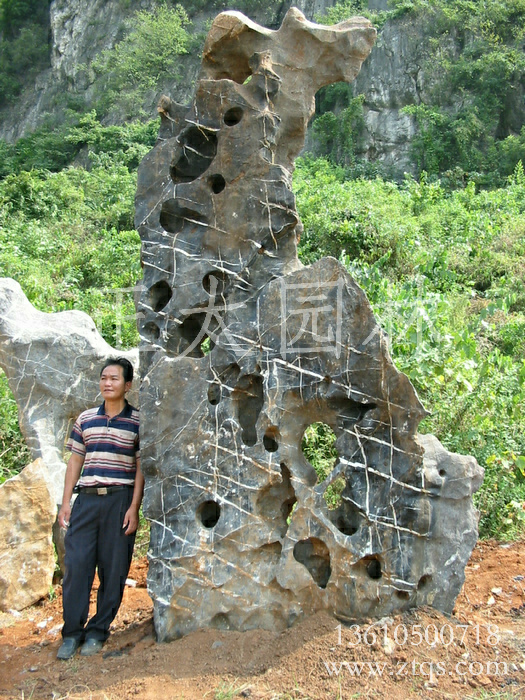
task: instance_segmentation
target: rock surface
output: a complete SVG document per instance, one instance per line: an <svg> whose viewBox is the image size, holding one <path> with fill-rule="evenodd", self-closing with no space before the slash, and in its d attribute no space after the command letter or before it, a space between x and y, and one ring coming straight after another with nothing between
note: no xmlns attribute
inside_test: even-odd
<svg viewBox="0 0 525 700"><path fill-rule="evenodd" d="M214 21L204 47L201 75L191 107L185 108L164 98L159 106L162 122L158 143L140 166L136 203L136 222L142 241L144 291L139 302L141 343L141 453L146 482L144 510L151 523L149 590L153 598L158 640L169 640L201 627L281 630L306 615L326 608L344 619L377 616L427 603L451 612L477 532L477 520L470 496L481 484L482 471L473 459L448 454L433 437L417 436L417 424L426 413L406 376L396 370L364 293L335 259L323 259L305 269L296 257L296 240L302 230L290 186L293 163L302 146L316 91L329 82L354 79L375 41L375 30L361 17L329 28L313 24L293 8L278 31L267 30L235 12L222 13ZM336 433L337 464L322 484L300 448L306 427L321 421ZM329 509L324 496L337 486L341 494L337 508Z"/></svg>
<svg viewBox="0 0 525 700"><path fill-rule="evenodd" d="M137 351L119 352L105 342L88 315L79 311L66 311L58 313L44 313L36 310L26 298L19 284L10 278L0 278L0 366L4 371L18 406L20 427L34 459L42 458L47 470L49 487L57 504L61 502L65 469L63 458L64 447L73 423L80 412L96 404L99 393L99 372L106 357L125 356L136 366L138 362ZM132 403L138 399L136 392L130 399Z"/></svg>
<svg viewBox="0 0 525 700"><path fill-rule="evenodd" d="M101 50L113 48L123 35L125 24L136 9L148 10L158 4L158 0L142 0L127 4L120 0L54 0L50 5L51 67L39 75L33 88L24 92L13 106L1 112L0 137L11 142L36 129L51 114L59 119L65 96L89 110L95 108L98 89L91 63ZM388 19L381 30L376 46L353 85L354 95L364 95L364 132L359 134L358 155L371 162L378 162L395 178L402 179L405 171L415 173L416 167L410 149L417 127L414 117L403 113L402 107L423 102L431 80L428 69L429 50L425 27L413 22L413 17ZM162 87L174 100L190 100L191 84L198 71L198 57L196 53L182 57L184 79L175 81ZM254 19L277 27L292 2L288 0L280 4L254 7ZM323 14L335 4L335 0L300 0L297 5L309 19ZM192 11L192 34L202 31L216 11L216 5L205 2L201 9ZM514 132L519 133L523 117L523 101L518 99L509 114ZM367 0L369 10L388 10L387 0ZM462 39L451 35L448 39L459 53ZM157 97L152 94L152 109ZM337 107L343 109L348 104L342 103ZM118 123L120 114L112 117Z"/></svg>
<svg viewBox="0 0 525 700"><path fill-rule="evenodd" d="M51 535L51 528L56 516L56 506L47 486L47 472L44 463L39 459L28 466L19 474L0 485L0 611L21 610L33 604L48 594L55 567L54 552Z"/></svg>

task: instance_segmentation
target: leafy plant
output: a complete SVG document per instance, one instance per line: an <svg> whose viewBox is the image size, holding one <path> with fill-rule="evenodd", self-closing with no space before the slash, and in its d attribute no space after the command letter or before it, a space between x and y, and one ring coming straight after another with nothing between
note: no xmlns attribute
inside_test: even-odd
<svg viewBox="0 0 525 700"><path fill-rule="evenodd" d="M307 426L302 439L301 446L303 454L317 473L319 483L326 481L332 472L337 462L338 453L335 447L336 437L335 433L326 423L317 422ZM336 509L341 504L341 494L346 484L344 477L339 476L328 484L323 494L324 499L329 509Z"/></svg>
<svg viewBox="0 0 525 700"><path fill-rule="evenodd" d="M294 182L298 207L305 227L298 251L306 263L328 254L338 257L366 292L377 317L390 338L390 350L398 368L409 376L430 414L420 425L421 432L433 432L451 450L475 456L486 471L486 481L477 497L482 513L479 529L483 536L514 537L523 530L521 505L524 500L519 477L512 479L498 466L508 450L518 456L525 454L525 371L523 367L524 289L523 243L525 195L523 169L519 164L503 188L477 191L473 181L463 189L451 190L423 174L419 181L409 178L400 186L377 178L373 181L345 179L345 170L326 161L307 158L298 161ZM493 486L502 477L503 481L497 491Z"/></svg>
<svg viewBox="0 0 525 700"><path fill-rule="evenodd" d="M105 77L98 108L104 113L111 111L119 112L120 119L144 116L143 107L144 100L149 93L156 90L161 81L167 78L173 81L181 76L180 56L188 52L189 36L186 28L189 24L188 16L181 5L172 8L163 3L157 6L151 11L142 10L136 13L127 25L128 33L114 48L103 52L93 63L92 67L98 75Z"/></svg>
<svg viewBox="0 0 525 700"><path fill-rule="evenodd" d="M14 101L24 86L32 82L37 74L49 64L49 47L48 43L49 23L48 2L42 2L38 0L0 0L0 31L2 35L0 43L0 108Z"/></svg>
<svg viewBox="0 0 525 700"><path fill-rule="evenodd" d="M31 461L29 451L19 430L17 405L8 385L4 372L0 369L0 483L20 472Z"/></svg>

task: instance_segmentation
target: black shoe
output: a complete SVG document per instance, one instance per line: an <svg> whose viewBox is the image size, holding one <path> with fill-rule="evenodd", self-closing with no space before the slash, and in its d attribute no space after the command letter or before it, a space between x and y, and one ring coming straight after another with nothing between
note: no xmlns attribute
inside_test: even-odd
<svg viewBox="0 0 525 700"><path fill-rule="evenodd" d="M97 639L91 638L87 638L82 647L80 654L82 656L89 656L97 654L102 649L104 642Z"/></svg>
<svg viewBox="0 0 525 700"><path fill-rule="evenodd" d="M77 650L80 645L80 641L78 639L70 637L65 637L57 653L57 659L66 660L72 658L75 654Z"/></svg>

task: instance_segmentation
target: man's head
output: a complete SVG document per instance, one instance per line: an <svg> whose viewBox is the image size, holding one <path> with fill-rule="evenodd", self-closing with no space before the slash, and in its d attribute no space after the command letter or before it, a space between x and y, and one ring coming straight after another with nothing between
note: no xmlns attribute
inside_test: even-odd
<svg viewBox="0 0 525 700"><path fill-rule="evenodd" d="M130 390L133 377L133 367L127 359L123 358L109 358L103 365L100 375L100 391L105 401L121 403L125 398L126 392Z"/></svg>
<svg viewBox="0 0 525 700"><path fill-rule="evenodd" d="M117 366L122 368L122 375L125 383L132 382L134 373L133 366L130 361L125 358L121 357L115 358L108 358L105 362L102 368L100 374L101 378L105 369L111 366Z"/></svg>

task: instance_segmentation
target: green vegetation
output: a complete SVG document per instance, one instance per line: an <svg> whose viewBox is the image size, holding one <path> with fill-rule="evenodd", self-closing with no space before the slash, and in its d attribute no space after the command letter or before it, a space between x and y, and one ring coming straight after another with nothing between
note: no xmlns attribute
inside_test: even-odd
<svg viewBox="0 0 525 700"><path fill-rule="evenodd" d="M412 155L419 172L425 171L431 179L445 175L462 184L464 179L491 186L502 186L520 160L525 162L525 110L523 104L523 87L525 80L525 54L523 50L525 35L525 0L494 0L490 2L474 2L470 0L390 0L390 11L373 14L366 11L364 2L345 0L329 10L326 16L317 19L331 25L358 12L369 17L380 30L387 20L404 21L404 31L409 38L417 25L420 47L423 54L424 88L418 92L419 103L405 107L403 111L414 116L418 126L418 133L412 144ZM355 145L362 131L356 98L350 88L331 86L322 91L318 99L312 152L344 165L355 165ZM348 143L347 128L349 122L355 131L354 142Z"/></svg>
<svg viewBox="0 0 525 700"><path fill-rule="evenodd" d="M140 239L133 227L133 202L136 185L136 164L153 144L158 123L128 125L124 127L102 127L91 113L79 122L79 126L68 132L72 142L85 144L91 162L90 169L68 167L54 173L44 170L11 172L0 184L0 274L18 280L32 304L42 311L53 312L76 308L91 315L104 338L114 346L128 347L138 344L136 326L128 319L135 314L132 292L120 294L111 290L133 287L141 276L139 257ZM0 483L27 464L28 454L18 429L16 404L8 388L5 376L0 373ZM22 160L24 151L18 141L16 157Z"/></svg>
<svg viewBox="0 0 525 700"><path fill-rule="evenodd" d="M49 47L48 42L49 24L48 1L38 0L0 0L0 32L2 36L0 43L0 108L14 101L21 91L24 85L30 84L39 72L49 64Z"/></svg>
<svg viewBox="0 0 525 700"><path fill-rule="evenodd" d="M420 425L421 432L432 432L451 450L474 455L486 470L485 484L476 499L481 512L480 530L483 535L496 535L502 538L518 536L525 526L525 335L525 177L520 163L504 188L477 192L473 183L461 190L450 190L438 182L429 183L424 173L419 182L409 179L400 185L377 178L371 181L347 179L345 170L322 160L301 159L295 175L297 203L305 228L300 245L300 255L307 263L328 254L339 258L365 291L381 324L387 331L396 365L409 376L431 416Z"/></svg>
<svg viewBox="0 0 525 700"><path fill-rule="evenodd" d="M18 423L18 414L16 402L8 386L6 377L0 369L0 484L17 473L30 462L29 451L21 435Z"/></svg>
<svg viewBox="0 0 525 700"><path fill-rule="evenodd" d="M487 3L437 0L393 0L388 16L422 23L428 29L428 60L436 65L425 102L410 108L421 128L413 152L422 170L420 177L395 184L383 172L358 160L364 101L343 84L329 87L317 96L317 118L313 126L314 154L298 160L294 183L298 207L304 226L299 255L306 264L330 254L341 261L367 293L375 313L389 337L392 354L398 367L410 377L430 415L421 425L422 432L433 432L449 449L475 456L486 471L484 486L476 498L481 512L480 533L507 539L522 535L525 528L525 199L525 132L511 123L521 113L513 107L519 85L523 85L523 52L515 51L523 37L525 0ZM119 316L115 311L116 289L132 288L141 276L138 235L132 227L137 165L155 142L159 120L109 126L98 117L118 109L123 119L140 115L144 98L177 69L179 56L189 49L185 11L162 4L152 13L140 12L116 50L102 55L96 65L104 85L100 95L100 111L83 114L70 110L60 128L48 125L10 145L0 141L0 275L16 278L33 304L44 312L77 308L90 314L108 343L127 348L137 343L132 292L124 294ZM0 482L24 466L29 456L18 429L16 406L4 376L0 372ZM0 0L0 25L6 39L0 46L0 87L8 78L3 58L31 19L31 2ZM307 429L302 450L324 481L333 467L334 435L323 425ZM335 6L324 21L337 22L354 13L365 14L362 2L348 1ZM440 90L452 100L454 94L462 94L461 109L451 109L435 100ZM455 58L439 37L461 36L459 56ZM335 481L327 494L328 507L337 506L342 483Z"/></svg>
<svg viewBox="0 0 525 700"><path fill-rule="evenodd" d="M121 120L146 116L142 106L146 96L167 78L174 80L181 77L180 56L188 52L189 36L185 28L190 22L184 9L179 5L175 8L171 8L164 4L160 4L150 12L138 11L128 23L128 34L112 50L104 51L93 63L92 67L98 75L105 77L98 108L101 113L118 113Z"/></svg>
<svg viewBox="0 0 525 700"><path fill-rule="evenodd" d="M318 422L308 426L304 433L301 446L303 454L314 468L317 474L319 484L323 483L329 476L337 463L338 453L335 446L336 440L336 434L326 423ZM326 503L329 509L336 509L341 503L341 495L346 483L344 477L339 476L329 483L323 494Z"/></svg>

